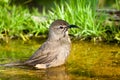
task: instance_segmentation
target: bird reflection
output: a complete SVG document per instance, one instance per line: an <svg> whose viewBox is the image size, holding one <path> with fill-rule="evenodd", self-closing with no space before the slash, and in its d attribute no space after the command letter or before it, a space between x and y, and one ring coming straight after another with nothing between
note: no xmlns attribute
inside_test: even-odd
<svg viewBox="0 0 120 80"><path fill-rule="evenodd" d="M42 80L70 80L70 78L66 70L65 66L61 66L59 67L46 69L45 75L42 77Z"/></svg>

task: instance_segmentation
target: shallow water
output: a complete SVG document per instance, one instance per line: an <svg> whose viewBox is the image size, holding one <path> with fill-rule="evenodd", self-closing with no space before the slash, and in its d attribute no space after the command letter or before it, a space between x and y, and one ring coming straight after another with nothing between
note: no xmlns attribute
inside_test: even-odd
<svg viewBox="0 0 120 80"><path fill-rule="evenodd" d="M120 80L120 46L115 44L107 44L99 42L97 43L90 42L84 41L73 41L72 44L72 48L70 56L69 56L67 61L66 64L60 67L47 69L48 70L38 70L28 67L0 67L0 80ZM7 44L3 43L0 44L0 64L3 63L7 63L19 61L23 61L29 58L40 45L45 40L37 39L39 40L34 40L26 42L22 42L21 40L17 40L11 41ZM39 42L40 41L42 42Z"/></svg>

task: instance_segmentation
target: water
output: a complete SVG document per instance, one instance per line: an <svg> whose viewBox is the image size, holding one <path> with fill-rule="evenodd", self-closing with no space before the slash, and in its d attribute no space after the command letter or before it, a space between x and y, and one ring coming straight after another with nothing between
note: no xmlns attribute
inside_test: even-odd
<svg viewBox="0 0 120 80"><path fill-rule="evenodd" d="M99 42L97 43L90 42L84 41L73 41L72 44L72 48L71 53L65 65L59 67L47 69L45 70L38 70L28 67L0 67L0 80L120 80L120 46L116 44L107 44ZM40 44L44 42L44 40L42 39L36 39L38 40L34 40L26 42L22 42L21 40L17 40L11 41L7 44L3 43L0 44L0 63L7 63L19 61L23 61L29 58L34 52L38 47L39 49Z"/></svg>

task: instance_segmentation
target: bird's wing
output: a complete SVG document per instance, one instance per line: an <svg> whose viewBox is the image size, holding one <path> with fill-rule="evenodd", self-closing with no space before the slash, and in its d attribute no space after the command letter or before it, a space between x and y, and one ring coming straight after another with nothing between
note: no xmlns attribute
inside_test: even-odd
<svg viewBox="0 0 120 80"><path fill-rule="evenodd" d="M26 61L26 64L34 65L37 64L42 64L51 62L55 57L56 59L57 54L56 50L58 49L54 49L58 46L54 46L51 42L45 42L36 52L32 55L28 61Z"/></svg>

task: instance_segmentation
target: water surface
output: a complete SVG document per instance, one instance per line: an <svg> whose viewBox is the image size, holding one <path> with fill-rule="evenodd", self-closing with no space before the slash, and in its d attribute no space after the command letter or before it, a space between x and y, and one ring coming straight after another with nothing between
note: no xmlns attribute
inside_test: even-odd
<svg viewBox="0 0 120 80"><path fill-rule="evenodd" d="M107 44L99 42L97 43L90 42L84 41L73 41L72 44L72 48L70 56L69 56L67 61L66 64L60 67L47 69L45 70L37 70L32 68L26 67L0 67L0 80L120 80L120 46L116 44ZM26 42L22 42L21 40L17 40L11 41L7 44L5 43L1 43L0 46L0 64L5 63L7 63L19 61L23 61L29 58L34 52L41 44L45 40L37 39L39 40L34 40Z"/></svg>

